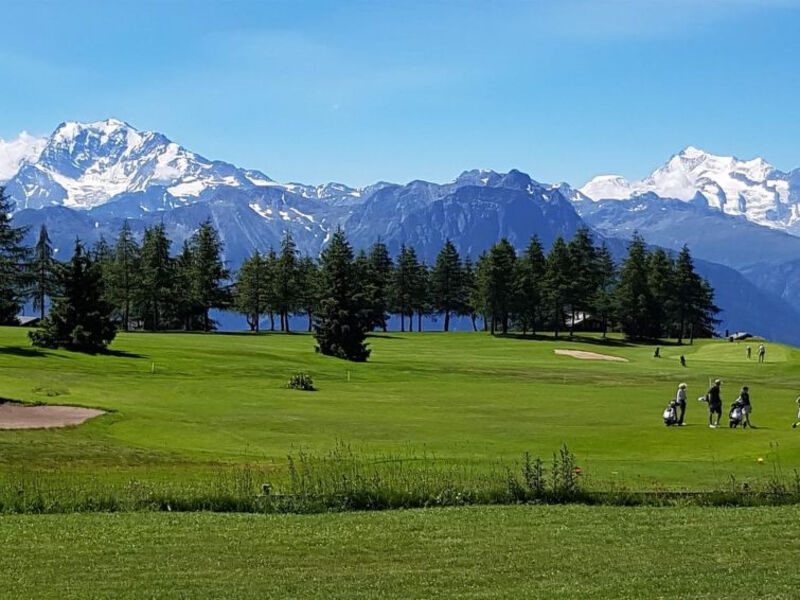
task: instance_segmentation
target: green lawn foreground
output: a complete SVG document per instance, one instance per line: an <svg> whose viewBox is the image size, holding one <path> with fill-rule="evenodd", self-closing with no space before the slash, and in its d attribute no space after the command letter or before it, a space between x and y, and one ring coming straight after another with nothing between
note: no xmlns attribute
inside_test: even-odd
<svg viewBox="0 0 800 600"><path fill-rule="evenodd" d="M0 576L0 598L72 598L483 598L795 598L800 584L798 523L800 508L620 508L573 506L515 506L284 516L196 513L134 513L0 516L0 547L5 548Z"/></svg>
<svg viewBox="0 0 800 600"><path fill-rule="evenodd" d="M662 346L662 359L653 359L651 345L629 345L618 339L611 343L491 337L481 332L376 335L369 339L373 352L368 364L353 364L315 354L309 335L189 334L119 334L111 355L89 356L61 351L42 351L30 348L24 328L0 328L0 396L29 402L62 403L104 408L115 411L78 427L45 431L0 431L0 473L41 469L86 473L99 478L163 477L175 480L233 464L252 464L281 470L287 453L303 447L323 452L343 440L367 455L420 456L484 469L518 460L527 451L546 459L565 442L574 453L589 481L638 489L715 487L734 474L738 479L765 476L778 469L788 477L800 462L800 431L790 429L796 410L794 399L800 391L800 350L770 343L765 366L745 359L744 343L697 341L693 346ZM750 385L757 431L708 430L705 405L695 401L715 376L724 378L724 403L732 402L740 385ZM660 414L680 381L689 383L688 427L664 428ZM587 361L553 354L556 348L579 349L622 356L630 362ZM297 370L311 372L320 391L305 393L284 389L285 382ZM678 355L686 355L688 368L680 368Z"/></svg>

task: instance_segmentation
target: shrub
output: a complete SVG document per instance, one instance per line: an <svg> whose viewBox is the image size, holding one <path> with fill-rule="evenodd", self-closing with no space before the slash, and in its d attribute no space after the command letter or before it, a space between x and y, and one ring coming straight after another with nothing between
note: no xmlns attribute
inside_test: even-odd
<svg viewBox="0 0 800 600"><path fill-rule="evenodd" d="M304 391L315 391L316 389L313 384L313 379L308 373L299 372L292 376L286 386L288 389L292 389Z"/></svg>

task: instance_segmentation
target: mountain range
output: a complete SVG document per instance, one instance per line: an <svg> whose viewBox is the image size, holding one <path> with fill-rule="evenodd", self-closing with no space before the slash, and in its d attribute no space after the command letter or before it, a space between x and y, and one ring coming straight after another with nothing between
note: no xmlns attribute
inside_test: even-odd
<svg viewBox="0 0 800 600"><path fill-rule="evenodd" d="M146 227L163 221L176 248L205 219L210 219L220 232L229 264L233 269L255 248L277 247L285 231L291 232L301 252L316 256L337 226L343 227L355 248L364 248L381 238L395 254L403 243L413 245L425 261L432 262L445 240L452 240L462 254L476 256L503 236L521 249L535 233L547 248L558 235L568 237L585 224L620 257L633 231L639 231L649 243L677 251L686 242L698 260L698 269L717 289L717 302L723 307L721 329L746 330L798 345L800 340L800 214L800 169L784 174L760 158L749 160L716 156L689 146L643 180L632 181L616 176L599 176L577 189L565 183L546 185L515 169L503 174L485 170L467 170L450 182L439 184L420 180L402 184L379 182L361 189L334 182L321 185L277 182L260 171L202 157L156 132L140 131L121 121L110 119L91 123L63 122L45 139L25 134L12 141L0 141L0 181L15 204L14 221L31 227L30 242L41 223L46 224L60 258L67 257L77 236L88 242L114 239L125 219L139 235Z"/></svg>

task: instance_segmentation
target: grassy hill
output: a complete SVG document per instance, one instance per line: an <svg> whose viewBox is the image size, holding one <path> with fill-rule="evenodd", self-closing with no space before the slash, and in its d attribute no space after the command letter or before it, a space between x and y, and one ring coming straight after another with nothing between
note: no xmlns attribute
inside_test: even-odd
<svg viewBox="0 0 800 600"><path fill-rule="evenodd" d="M0 472L43 469L90 473L98 477L193 477L197 472L242 463L283 470L286 454L301 448L324 451L340 441L352 444L360 454L406 457L425 455L442 463L467 464L479 471L519 459L524 451L546 458L566 442L593 486L624 485L638 489L699 489L717 485L731 475L746 479L778 467L787 470L800 463L800 432L789 427L796 413L794 399L800 392L800 350L768 343L766 365L746 360L744 344L701 340L690 346L663 345L660 359L652 358L653 346L632 345L618 339L602 345L595 337L577 341L491 337L482 333L379 334L370 339L373 355L367 364L353 364L315 354L310 335L190 334L120 334L110 355L94 356L30 348L24 329L0 328L0 397L30 402L75 404L115 411L77 427L58 430L0 431ZM723 402L730 404L742 384L750 385L757 430L708 429L706 405L695 401L715 376L723 378ZM689 384L688 427L664 428L660 413L682 380ZM312 374L319 391L305 394L283 388L289 377L299 369ZM577 349L624 357L628 362L590 361L554 354L555 349ZM685 354L688 367L680 367L678 355Z"/></svg>

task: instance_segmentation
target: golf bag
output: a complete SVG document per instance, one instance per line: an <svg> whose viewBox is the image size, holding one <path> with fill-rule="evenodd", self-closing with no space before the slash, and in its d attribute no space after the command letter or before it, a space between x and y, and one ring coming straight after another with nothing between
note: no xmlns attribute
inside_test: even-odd
<svg viewBox="0 0 800 600"><path fill-rule="evenodd" d="M671 426L676 425L678 421L677 414L677 408L678 404L675 400L671 400L665 409L662 416L665 426Z"/></svg>
<svg viewBox="0 0 800 600"><path fill-rule="evenodd" d="M738 402L734 402L731 406L729 413L729 428L736 428L742 422L743 418L743 413L742 406Z"/></svg>

